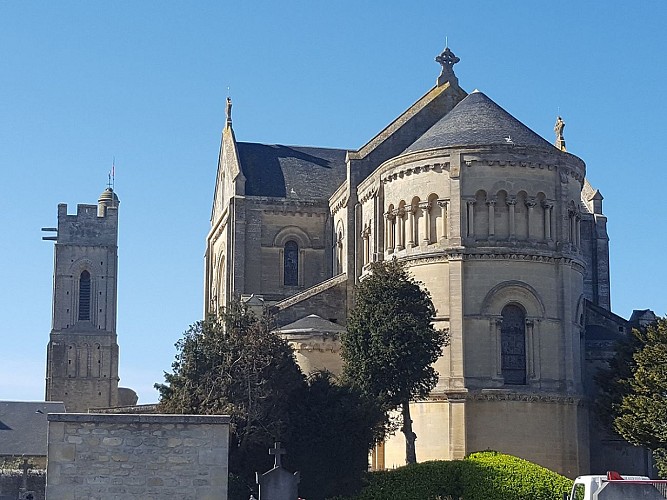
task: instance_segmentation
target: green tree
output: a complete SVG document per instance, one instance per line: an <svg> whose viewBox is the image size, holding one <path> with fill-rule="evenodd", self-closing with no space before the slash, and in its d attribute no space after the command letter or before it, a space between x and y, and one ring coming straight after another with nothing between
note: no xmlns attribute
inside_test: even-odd
<svg viewBox="0 0 667 500"><path fill-rule="evenodd" d="M448 336L445 332L435 329L432 323L435 315L435 309L429 295L397 259L388 261L371 264L371 274L363 279L356 288L355 303L347 322L347 331L341 336L344 380L377 400L385 411L401 409L401 429L406 441L406 463L416 463L415 442L417 436L413 433L409 402L425 399L436 385L438 377L432 365L439 357L443 348L448 342Z"/></svg>
<svg viewBox="0 0 667 500"><path fill-rule="evenodd" d="M374 400L366 397L354 388L338 384L332 373L323 371L311 374L308 378L308 386L303 395L292 408L286 465L301 472L299 491L300 496L312 500L322 500L339 495L348 495L358 492L361 488L363 478L368 466L368 454L375 442L374 428L384 420L384 413Z"/></svg>
<svg viewBox="0 0 667 500"><path fill-rule="evenodd" d="M614 429L624 438L632 444L644 446L652 450L656 465L662 477L667 477L667 318L663 318L641 330L632 330L638 341L638 347L632 355L631 376L620 381L628 391L623 396L620 404L615 405Z"/></svg>
<svg viewBox="0 0 667 500"><path fill-rule="evenodd" d="M206 414L225 414L231 417L230 451L229 462L230 473L237 475L250 487L254 487L254 472L268 470L272 464L267 451L274 441L283 441L288 432L290 409L304 389L305 382L288 344L278 336L271 333L270 322L267 318L257 318L238 303L233 303L220 318L212 318L195 323L176 344L177 352L171 373L164 373L166 384L155 384L160 393L160 410L167 413Z"/></svg>

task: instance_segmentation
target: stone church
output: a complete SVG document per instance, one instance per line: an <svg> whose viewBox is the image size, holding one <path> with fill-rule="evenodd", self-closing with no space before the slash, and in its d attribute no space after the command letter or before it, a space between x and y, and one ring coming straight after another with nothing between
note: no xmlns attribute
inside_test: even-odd
<svg viewBox="0 0 667 500"><path fill-rule="evenodd" d="M237 297L254 307L268 307L275 313L280 333L292 343L304 372L320 368L340 372L338 337L353 301L354 286L368 271L370 262L398 258L429 291L437 310L436 327L449 330L451 342L435 365L440 379L430 398L412 407L418 460L458 459L473 451L492 449L523 457L568 475L603 471L613 466L627 473L643 470L647 463L644 451L614 440L597 429L592 409L595 370L611 355L614 341L629 332L629 322L610 312L609 247L601 194L588 181L585 162L566 150L561 118L555 125L555 145L539 136L480 91L465 92L452 69L459 59L448 48L435 59L443 67L436 85L362 147L355 150L261 144L236 141L229 98L220 149L216 184L205 258L205 310L212 314ZM372 459L375 468L387 468L405 463L401 434L378 447Z"/></svg>

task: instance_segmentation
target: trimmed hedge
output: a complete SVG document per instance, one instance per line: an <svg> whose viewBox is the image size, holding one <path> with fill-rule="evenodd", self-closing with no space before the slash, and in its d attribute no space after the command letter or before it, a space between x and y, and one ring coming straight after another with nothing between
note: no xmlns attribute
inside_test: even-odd
<svg viewBox="0 0 667 500"><path fill-rule="evenodd" d="M465 500L490 500L495 499L518 500L562 500L563 493L570 491L573 481L550 470L528 461L509 455L493 452L478 452L468 456L465 461L469 466L463 469L462 481Z"/></svg>
<svg viewBox="0 0 667 500"><path fill-rule="evenodd" d="M348 500L444 500L449 498L457 500L461 498L465 500L561 500L563 493L571 490L572 480L531 462L509 455L489 451L474 453L459 461L432 461L402 467L394 470L369 473L367 477L367 486L356 496Z"/></svg>

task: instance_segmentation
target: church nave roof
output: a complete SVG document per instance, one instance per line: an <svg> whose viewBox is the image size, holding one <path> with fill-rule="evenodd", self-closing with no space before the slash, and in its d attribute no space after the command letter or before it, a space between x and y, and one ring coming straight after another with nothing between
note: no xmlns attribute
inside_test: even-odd
<svg viewBox="0 0 667 500"><path fill-rule="evenodd" d="M245 189L246 195L314 200L315 199L328 199L346 178L346 156L347 150L341 149L260 144L256 143L237 142L240 165L246 180Z"/></svg>

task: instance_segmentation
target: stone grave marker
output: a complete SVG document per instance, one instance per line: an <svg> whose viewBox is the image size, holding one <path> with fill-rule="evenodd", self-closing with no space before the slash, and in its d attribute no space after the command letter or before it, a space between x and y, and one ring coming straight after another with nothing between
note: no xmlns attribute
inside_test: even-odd
<svg viewBox="0 0 667 500"><path fill-rule="evenodd" d="M259 500L298 500L298 484L300 480L300 476L299 472L291 473L282 467L281 460L282 455L286 454L286 450L281 448L280 442L276 442L274 448L269 449L269 455L275 455L275 463L274 468L262 474L256 473L256 481L259 486Z"/></svg>

